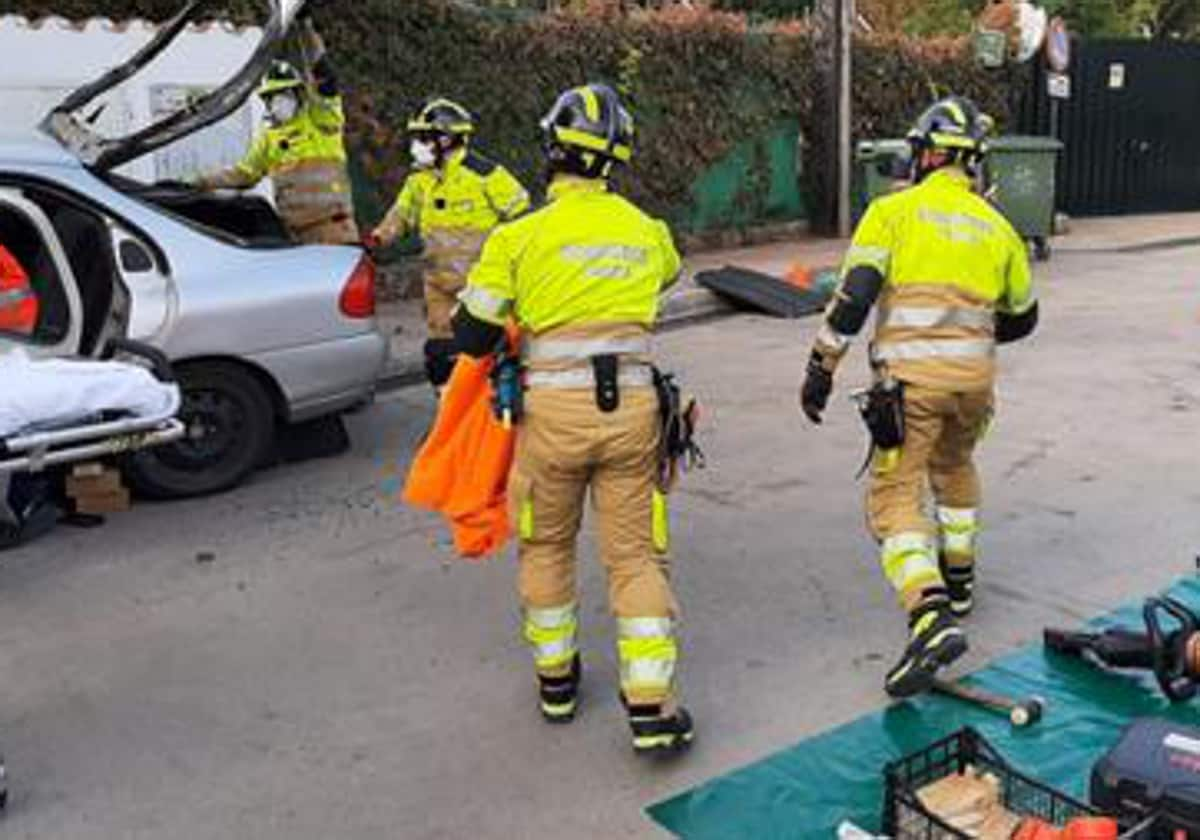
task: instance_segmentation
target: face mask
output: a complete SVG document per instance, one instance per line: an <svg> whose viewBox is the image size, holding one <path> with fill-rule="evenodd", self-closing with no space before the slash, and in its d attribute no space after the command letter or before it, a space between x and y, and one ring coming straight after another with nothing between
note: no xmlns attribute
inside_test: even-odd
<svg viewBox="0 0 1200 840"><path fill-rule="evenodd" d="M282 125L294 119L298 111L298 101L294 95L282 94L272 98L268 104L268 110L271 120L277 125Z"/></svg>
<svg viewBox="0 0 1200 840"><path fill-rule="evenodd" d="M430 168L434 166L436 162L436 155L432 144L417 140L413 140L410 146L410 153L413 160L417 167L422 168Z"/></svg>

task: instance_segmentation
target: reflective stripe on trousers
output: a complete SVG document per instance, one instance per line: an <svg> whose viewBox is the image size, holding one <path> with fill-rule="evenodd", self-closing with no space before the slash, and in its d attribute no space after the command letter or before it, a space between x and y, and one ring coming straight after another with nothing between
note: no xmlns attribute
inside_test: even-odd
<svg viewBox="0 0 1200 840"><path fill-rule="evenodd" d="M926 534L911 532L886 538L881 545L881 564L885 574L897 592L902 595L941 584L941 577L932 540Z"/></svg>
<svg viewBox="0 0 1200 840"><path fill-rule="evenodd" d="M938 507L937 514L941 535L941 544L944 552L962 557L974 557L977 549L977 539L980 529L977 510L972 508L958 508Z"/></svg>
<svg viewBox="0 0 1200 840"><path fill-rule="evenodd" d="M525 609L524 636L531 646L534 654L535 666L539 673L562 671L570 665L578 650L577 641L578 622L576 604L572 603L561 607L549 608L529 608Z"/></svg>
<svg viewBox="0 0 1200 840"><path fill-rule="evenodd" d="M526 386L530 388L552 388L565 389L594 388L596 383L594 370L590 366L585 368L575 368L558 371L527 371L525 378ZM653 375L649 365L627 364L619 368L617 380L620 387L639 387L653 385Z"/></svg>
<svg viewBox="0 0 1200 840"><path fill-rule="evenodd" d="M990 339L919 339L900 341L881 341L872 346L871 355L873 362L896 361L907 361L936 358L978 358L985 359L993 357L995 352L994 340Z"/></svg>
<svg viewBox="0 0 1200 840"><path fill-rule="evenodd" d="M527 339L522 345L522 359L527 362L576 361L585 361L595 356L606 355L649 355L653 349L652 340L647 336L588 339Z"/></svg>
<svg viewBox="0 0 1200 840"><path fill-rule="evenodd" d="M678 655L678 648L673 629L673 621L669 618L648 618L618 618L617 625L621 688L627 699L636 702L661 702L671 696Z"/></svg>

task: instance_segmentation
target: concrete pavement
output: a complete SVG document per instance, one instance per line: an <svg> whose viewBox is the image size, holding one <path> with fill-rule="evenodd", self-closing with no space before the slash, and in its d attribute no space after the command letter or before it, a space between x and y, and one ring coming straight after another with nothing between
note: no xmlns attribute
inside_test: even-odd
<svg viewBox="0 0 1200 840"><path fill-rule="evenodd" d="M0 828L6 838L187 840L347 838L596 838L661 836L640 811L648 803L883 705L882 674L899 647L904 622L876 566L853 476L863 455L864 438L845 395L865 378L861 353L848 361L825 426L815 431L796 412L795 390L817 322L733 317L691 325L663 336L663 357L703 399L708 471L688 476L675 499L675 577L685 612L684 688L701 730L694 752L675 764L646 765L631 757L614 687L615 665L602 576L587 540L581 576L587 673L582 714L572 727L547 728L536 715L527 655L518 639L511 556L474 566L451 560L437 520L395 503L396 482L432 413L426 388L407 389L352 419L353 452L344 458L270 470L236 493L184 503L139 506L95 531L60 530L30 547L0 555L0 740L12 772L13 800ZM1062 254L1038 269L1045 319L1035 340L1003 351L1000 419L982 454L988 501L979 612L971 623L971 666L1034 638L1045 623L1070 624L1152 590L1191 568L1199 543L1196 428L1200 417L1199 302L1194 277L1200 248L1140 254Z"/></svg>

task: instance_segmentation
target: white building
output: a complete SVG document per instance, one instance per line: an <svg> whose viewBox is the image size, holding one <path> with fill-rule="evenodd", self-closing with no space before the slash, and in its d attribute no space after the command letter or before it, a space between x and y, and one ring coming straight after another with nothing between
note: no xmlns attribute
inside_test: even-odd
<svg viewBox="0 0 1200 840"><path fill-rule="evenodd" d="M156 25L140 20L117 24L103 17L75 24L56 16L32 21L16 16L0 16L0 133L34 128L45 114L71 91L133 55L156 32ZM105 104L95 123L106 135L124 135L180 108L190 98L221 85L247 61L263 34L255 27L238 28L216 23L189 27L156 61L99 100ZM220 123L122 167L119 172L144 181L176 179L201 171L211 171L234 163L241 158L261 120L261 106L254 96L241 109Z"/></svg>

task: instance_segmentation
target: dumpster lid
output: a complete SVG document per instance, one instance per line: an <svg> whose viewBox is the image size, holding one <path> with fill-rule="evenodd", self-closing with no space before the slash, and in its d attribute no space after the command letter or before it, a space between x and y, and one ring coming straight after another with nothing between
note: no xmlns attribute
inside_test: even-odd
<svg viewBox="0 0 1200 840"><path fill-rule="evenodd" d="M856 156L858 160L873 160L882 156L893 156L907 153L909 149L908 141L901 139L879 139L877 140L865 140L858 143L856 149Z"/></svg>
<svg viewBox="0 0 1200 840"><path fill-rule="evenodd" d="M1020 135L1004 135L988 141L989 149L993 151L1019 151L1056 152L1064 149L1064 144L1056 138L1044 136Z"/></svg>

